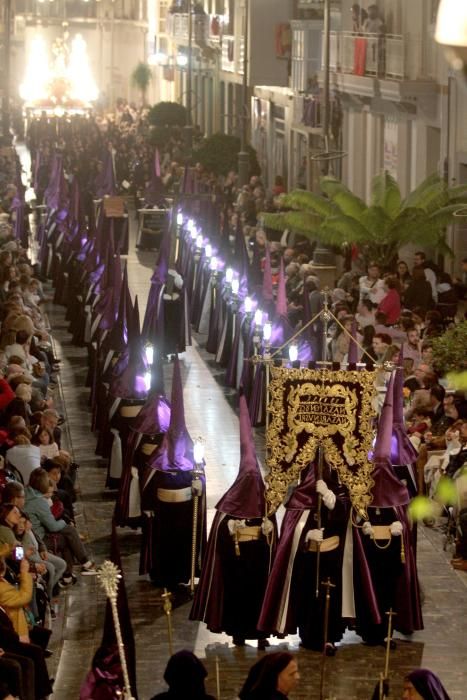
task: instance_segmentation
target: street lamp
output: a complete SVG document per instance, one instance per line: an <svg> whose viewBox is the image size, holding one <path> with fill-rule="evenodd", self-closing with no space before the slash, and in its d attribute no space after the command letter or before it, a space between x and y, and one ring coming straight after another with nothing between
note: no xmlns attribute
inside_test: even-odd
<svg viewBox="0 0 467 700"><path fill-rule="evenodd" d="M467 84L467 7L465 3L457 0L441 0L438 12L435 36L436 41L445 47L446 57L452 67L463 74L464 79Z"/></svg>

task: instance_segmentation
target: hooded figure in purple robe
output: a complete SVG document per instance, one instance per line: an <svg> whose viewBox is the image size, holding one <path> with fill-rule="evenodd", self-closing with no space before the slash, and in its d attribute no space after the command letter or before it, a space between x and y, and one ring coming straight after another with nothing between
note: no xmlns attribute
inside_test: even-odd
<svg viewBox="0 0 467 700"><path fill-rule="evenodd" d="M195 575L199 575L201 556L204 551L206 539L206 512L205 481L202 465L195 465L193 453L193 443L186 427L184 414L183 391L179 359L175 356L172 386L170 424L161 445L149 458L141 486L141 509L150 520L148 537L152 538L152 550L144 552L140 564L141 573L149 573L152 581L158 586L173 589L179 584L187 584L191 577L193 536L194 538L193 517L195 498L198 504L198 513L196 526Z"/></svg>
<svg viewBox="0 0 467 700"><path fill-rule="evenodd" d="M139 319L138 306L136 297L131 330L127 349L123 352L113 368L110 380L109 391L109 426L113 435L112 450L110 458L108 485L115 485L115 481L120 479L122 470L123 448L127 441L133 420L137 417L147 399L150 388L149 381L149 371L145 351L139 331Z"/></svg>
<svg viewBox="0 0 467 700"><path fill-rule="evenodd" d="M152 367L152 387L150 395L138 415L132 420L128 437L124 446L122 474L115 511L115 518L118 525L122 526L126 525L135 526L142 525L143 533L142 552L146 553L149 541L147 523L149 519L141 510L141 489L140 484L144 483L150 471L147 464L155 450L161 445L163 437L169 428L171 410L170 405L165 396L162 375L162 365L156 361Z"/></svg>
<svg viewBox="0 0 467 700"><path fill-rule="evenodd" d="M210 533L199 584L189 619L204 621L212 632L225 632L233 637L234 644L243 646L246 639L258 639L258 648L264 648L266 633L257 631L257 623L265 591L276 539L275 515L271 520L266 518L265 487L256 456L246 400L240 396L240 461L238 477L216 506L216 513Z"/></svg>
<svg viewBox="0 0 467 700"><path fill-rule="evenodd" d="M420 668L414 670L405 677L404 682L404 691L414 688L423 700L449 700L451 699L438 676L428 669Z"/></svg>
<svg viewBox="0 0 467 700"><path fill-rule="evenodd" d="M374 466L373 473L372 502L368 509L368 520L354 529L356 548L354 552L355 572L356 579L354 587L357 631L368 645L384 644L387 633L387 612L392 609L396 614L393 620L393 627L404 634L423 629L418 579L410 526L407 515L407 506L410 499L406 486L401 483L392 466L390 457L393 414L394 374L391 375L379 421L378 430L373 457ZM377 605L376 611L370 609L368 589L359 582L360 572L368 566L371 579L371 590Z"/></svg>
<svg viewBox="0 0 467 700"><path fill-rule="evenodd" d="M286 510L281 529L281 533L258 624L260 630L279 635L299 633L303 647L322 652L326 641L326 653L335 654L334 643L340 640L344 631L342 621L342 566L350 504L346 491L339 483L334 472L325 465L325 479L316 480L315 466L311 464L285 506ZM320 583L329 578L334 587L331 592L327 641L324 639L324 614L326 590L321 584L318 588L318 597L316 591L318 541L320 550L318 578ZM317 515L321 494L321 528L317 527Z"/></svg>

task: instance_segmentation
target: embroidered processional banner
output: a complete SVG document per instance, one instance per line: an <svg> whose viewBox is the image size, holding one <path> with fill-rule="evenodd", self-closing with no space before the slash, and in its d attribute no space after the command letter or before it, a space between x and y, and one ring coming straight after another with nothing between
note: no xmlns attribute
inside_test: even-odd
<svg viewBox="0 0 467 700"><path fill-rule="evenodd" d="M270 418L266 436L268 452L267 464L269 469L266 494L269 512L274 512L282 502L290 485L297 481L302 470L317 457L318 446L322 447L324 459L330 466L338 471L341 482L347 487L353 506L359 514L364 515L371 501L372 475L373 465L368 457L371 450L374 437L375 372L366 370L356 371L322 369L316 370L301 368L293 369L271 367L270 395L269 408Z"/></svg>

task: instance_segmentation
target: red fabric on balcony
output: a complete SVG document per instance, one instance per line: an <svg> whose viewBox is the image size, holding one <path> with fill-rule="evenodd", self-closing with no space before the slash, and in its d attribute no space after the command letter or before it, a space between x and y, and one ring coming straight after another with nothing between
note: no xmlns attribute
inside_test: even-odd
<svg viewBox="0 0 467 700"><path fill-rule="evenodd" d="M367 39L362 37L356 37L354 40L354 67L353 74L363 76L365 73L366 62L367 44Z"/></svg>

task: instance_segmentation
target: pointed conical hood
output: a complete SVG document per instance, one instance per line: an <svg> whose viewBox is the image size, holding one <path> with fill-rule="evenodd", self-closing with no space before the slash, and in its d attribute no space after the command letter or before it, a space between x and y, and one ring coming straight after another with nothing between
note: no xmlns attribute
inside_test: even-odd
<svg viewBox="0 0 467 700"><path fill-rule="evenodd" d="M110 331L107 344L110 349L120 353L124 351L127 346L129 337L129 320L132 316L132 307L128 284L128 280L127 265L125 265L123 273L117 317L116 321Z"/></svg>
<svg viewBox="0 0 467 700"><path fill-rule="evenodd" d="M270 303L273 299L273 290L272 273L270 253L268 244L266 244L265 255L265 259L263 275L263 285L262 290L263 300Z"/></svg>
<svg viewBox="0 0 467 700"><path fill-rule="evenodd" d="M179 359L175 356L172 386L170 424L169 429L160 448L154 455L149 464L152 468L162 470L173 470L184 471L193 469L193 443L186 427L184 410L183 391Z"/></svg>
<svg viewBox="0 0 467 700"><path fill-rule="evenodd" d="M169 429L171 412L170 405L166 397L154 391L148 398L138 415L133 421L130 429L143 435L152 436L162 433L166 433Z"/></svg>
<svg viewBox="0 0 467 700"><path fill-rule="evenodd" d="M388 508L407 504L410 500L407 488L398 480L391 462L391 441L393 426L394 373L393 372L388 385L385 400L381 411L373 456L374 468L372 474L374 485L372 489L372 507Z"/></svg>
<svg viewBox="0 0 467 700"><path fill-rule="evenodd" d="M302 481L295 489L285 505L287 510L302 510L314 508L318 501L316 489L316 484L315 465L311 462L304 475L302 471Z"/></svg>
<svg viewBox="0 0 467 700"><path fill-rule="evenodd" d="M287 317L287 305L286 286L283 257L281 258L280 265L278 286L276 302L276 315L279 317Z"/></svg>
<svg viewBox="0 0 467 700"><path fill-rule="evenodd" d="M356 364L358 361L358 347L356 343L357 331L357 323L355 317L352 322L351 330L351 334L352 338L351 338L349 343L348 358L348 364Z"/></svg>
<svg viewBox="0 0 467 700"><path fill-rule="evenodd" d="M216 505L217 510L234 517L250 519L263 517L266 511L264 494L265 488L257 459L254 445L248 408L246 398L242 395L239 402L240 416L240 463L238 476L233 484Z"/></svg>
<svg viewBox="0 0 467 700"><path fill-rule="evenodd" d="M404 401L403 394L404 377L403 364L403 346L402 344L399 353L399 360L394 383L393 416L393 439L391 447L391 460L394 465L406 465L413 464L417 460L418 454L415 448L412 444L407 433L404 421L403 406Z"/></svg>
<svg viewBox="0 0 467 700"><path fill-rule="evenodd" d="M139 328L139 317L137 297L136 296L134 311L132 315L132 319L131 332L129 329L129 339L128 346L113 369L109 392L112 396L124 399L142 400L147 399L148 393L145 380L145 376L148 371L148 367L144 349Z"/></svg>

